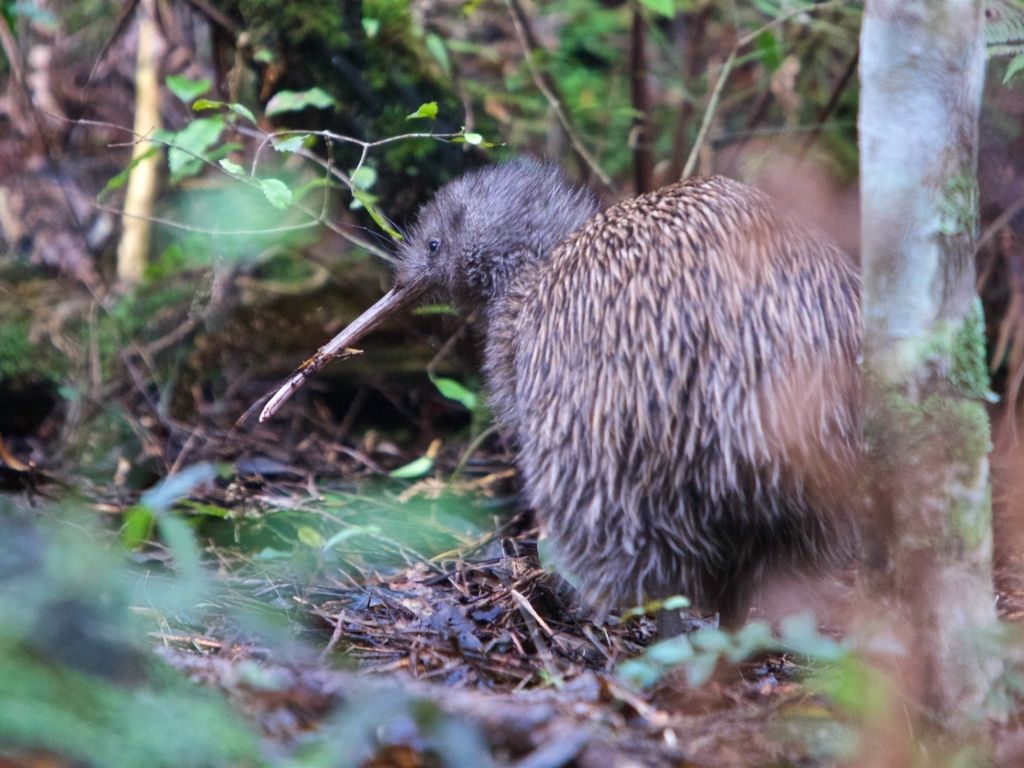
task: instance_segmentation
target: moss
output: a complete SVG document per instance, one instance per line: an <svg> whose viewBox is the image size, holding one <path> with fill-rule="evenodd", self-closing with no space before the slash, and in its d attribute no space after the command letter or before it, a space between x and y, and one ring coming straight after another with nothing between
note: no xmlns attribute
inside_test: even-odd
<svg viewBox="0 0 1024 768"><path fill-rule="evenodd" d="M916 356L922 366L929 370L948 371L948 380L954 394L977 399L991 400L990 380L986 363L986 354L983 311L980 299L976 299L958 327L949 325L936 330L930 339L920 347L920 354Z"/></svg>
<svg viewBox="0 0 1024 768"><path fill-rule="evenodd" d="M958 464L961 470L958 478L961 482L970 483L975 479L980 464L991 448L989 418L984 406L976 401L945 395L930 395L921 402L906 395L893 386L889 386L878 392L878 404L870 409L865 424L866 435L876 460L891 470L904 465L915 456L928 455L933 461Z"/></svg>
<svg viewBox="0 0 1024 768"><path fill-rule="evenodd" d="M30 372L32 365L31 345L29 341L30 323L26 321L14 321L0 325L0 380L18 378Z"/></svg>
<svg viewBox="0 0 1024 768"><path fill-rule="evenodd" d="M959 494L954 497L948 518L950 525L960 541L969 549L974 549L981 545L992 532L992 511L990 487L986 484L980 497L964 494Z"/></svg>
<svg viewBox="0 0 1024 768"><path fill-rule="evenodd" d="M951 178L947 183L940 212L942 216L940 232L947 237L974 236L977 228L978 189L976 180L972 174L961 174Z"/></svg>
<svg viewBox="0 0 1024 768"><path fill-rule="evenodd" d="M921 410L930 417L933 423L932 430L932 438L944 441L946 454L949 460L971 468L972 474L991 449L989 419L985 408L978 402L939 396L933 396L926 399ZM966 477L961 479L969 482L971 478Z"/></svg>
<svg viewBox="0 0 1024 768"><path fill-rule="evenodd" d="M61 378L63 371L58 358L50 346L33 340L31 320L27 319L7 319L0 323L0 381L8 381L20 379L31 379L55 382Z"/></svg>
<svg viewBox="0 0 1024 768"><path fill-rule="evenodd" d="M196 292L196 286L185 281L170 281L165 283L146 286L122 297L109 313L100 317L98 329L101 357L105 360L116 358L127 340L143 341L167 332L166 324L176 325L180 312L191 304Z"/></svg>
<svg viewBox="0 0 1024 768"><path fill-rule="evenodd" d="M976 298L969 312L953 336L950 352L952 363L950 378L953 385L966 395L986 399L990 397L990 381L986 363L985 330L982 306L980 299Z"/></svg>

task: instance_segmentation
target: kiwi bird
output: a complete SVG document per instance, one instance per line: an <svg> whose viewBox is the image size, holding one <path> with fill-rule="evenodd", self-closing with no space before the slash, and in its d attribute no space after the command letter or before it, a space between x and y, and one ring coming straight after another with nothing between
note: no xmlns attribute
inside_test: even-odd
<svg viewBox="0 0 1024 768"><path fill-rule="evenodd" d="M526 496L551 540L558 565L574 575L585 601L602 612L680 593L727 625L741 624L753 592L768 573L808 573L844 561L855 539L844 484L858 456L857 358L860 350L859 280L843 252L777 210L767 195L724 177L691 179L622 202L602 211L591 193L572 184L556 166L526 158L460 176L424 206L401 248L394 289L334 339L337 347L352 344L392 312L428 294L477 313L485 341L485 372L496 422L514 446Z"/></svg>

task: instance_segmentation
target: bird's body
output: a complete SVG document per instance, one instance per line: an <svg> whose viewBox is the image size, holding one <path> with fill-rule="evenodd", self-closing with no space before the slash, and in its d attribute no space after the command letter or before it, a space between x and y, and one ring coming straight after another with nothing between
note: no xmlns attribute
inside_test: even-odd
<svg viewBox="0 0 1024 768"><path fill-rule="evenodd" d="M423 210L402 248L395 290L353 325L354 338L375 325L379 316L430 290L466 309L483 309L487 384L496 418L515 446L525 492L554 546L558 562L576 576L586 600L601 610L680 593L732 624L743 618L750 593L766 571L811 571L841 560L853 541L840 479L854 464L858 439L856 358L859 352L858 276L841 252L777 212L766 195L724 178L694 179L625 201L599 213L592 195L570 184L555 166L521 159L451 181Z"/></svg>
<svg viewBox="0 0 1024 768"><path fill-rule="evenodd" d="M526 493L554 544L560 563L576 576L590 602L600 607L639 604L646 598L685 594L701 609L720 612L726 624L742 620L751 591L766 570L806 573L845 559L853 539L845 504L843 474L853 466L857 441L856 360L859 350L858 278L841 252L777 214L766 196L736 182L718 177L684 182L624 202L592 218L543 261L520 274L489 325L486 362L495 413L515 438Z"/></svg>

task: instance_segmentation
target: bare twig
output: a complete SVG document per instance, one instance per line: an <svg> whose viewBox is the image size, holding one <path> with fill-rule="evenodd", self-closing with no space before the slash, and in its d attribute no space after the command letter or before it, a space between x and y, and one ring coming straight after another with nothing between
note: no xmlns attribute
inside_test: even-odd
<svg viewBox="0 0 1024 768"><path fill-rule="evenodd" d="M537 46L534 40L529 20L518 0L506 0L517 36L524 51L524 58L534 83L545 97L567 135L575 151L588 167L610 190L614 191L610 177L606 174L583 144L576 132L559 98L556 94L554 86L536 66L533 59Z"/></svg>
<svg viewBox="0 0 1024 768"><path fill-rule="evenodd" d="M731 52L720 70L718 78L709 98L709 102L704 114L699 131L683 169L680 179L685 179L691 176L696 166L698 156L705 140L720 99L725 83L737 57L740 45L738 42Z"/></svg>
<svg viewBox="0 0 1024 768"><path fill-rule="evenodd" d="M528 599L516 589L511 589L510 594L520 607L529 614L548 637L554 637L555 633L539 614Z"/></svg>
<svg viewBox="0 0 1024 768"><path fill-rule="evenodd" d="M298 129L281 130L269 133L260 132L249 129L240 129L242 133L262 139L255 149L252 167L254 173L258 165L260 156L267 146L276 139L297 135L319 137L333 142L353 144L360 147L362 151L360 159L356 167L361 167L369 150L400 141L421 138L443 141L457 137L462 133L447 133L441 134L429 132L412 132L372 141L368 141L327 130L314 131Z"/></svg>
<svg viewBox="0 0 1024 768"><path fill-rule="evenodd" d="M700 10L677 15L673 32L674 44L685 51L680 81L684 85L684 89L673 134L673 149L668 167L661 177L662 183L673 181L680 177L686 158L687 132L694 109L694 101L686 84L699 69L700 62L704 60L704 48L702 44L706 39L704 32L710 12L710 6L706 5Z"/></svg>
<svg viewBox="0 0 1024 768"><path fill-rule="evenodd" d="M309 207L297 202L292 202L293 207L308 216L310 221L299 224L248 230L224 230L217 228L201 228L165 219L150 217L151 221L186 231L214 235L256 235L287 231L323 225L339 236L390 263L394 260L387 251L323 218ZM133 137L132 145L141 142L147 142L168 148L174 148L194 158L224 176L258 190L259 186L255 177L232 174L218 164L200 154L179 146L171 141L137 133L133 130L114 123L84 119L72 120L57 115L47 114L52 119L90 126L107 128L129 134ZM334 134L338 140L349 140L370 148L395 141L404 137L429 136L440 138L457 135L408 134L374 142L366 142ZM94 203L95 208L120 215L130 215L119 209L101 206ZM279 134L260 134L268 139L275 135L311 133L303 131L286 131ZM311 155L302 155L321 164L326 161ZM335 175L347 179L343 173L337 171ZM316 135L331 133L326 131L312 133Z"/></svg>
<svg viewBox="0 0 1024 768"><path fill-rule="evenodd" d="M646 32L644 15L638 3L633 2L630 50L630 81L632 106L634 111L630 144L633 148L635 193L639 194L649 191L654 188L654 164L650 144L650 99L647 85Z"/></svg>
<svg viewBox="0 0 1024 768"><path fill-rule="evenodd" d="M980 236L975 248L976 252L981 250L988 242L1014 219L1018 214L1024 211L1024 196L1021 196L1010 205L994 220L986 227Z"/></svg>
<svg viewBox="0 0 1024 768"><path fill-rule="evenodd" d="M193 233L220 236L248 236L284 233L314 227L326 222L316 220L289 225L284 225L273 227L264 227L252 229L225 229L197 226L155 216L148 216L142 217L119 208L97 204L92 204L95 210L109 213L128 218L144 218L148 221L170 228Z"/></svg>
<svg viewBox="0 0 1024 768"><path fill-rule="evenodd" d="M193 5L198 11L214 24L221 27L227 33L235 37L239 34L239 28L229 17L206 0L188 0L189 4Z"/></svg>
<svg viewBox="0 0 1024 768"><path fill-rule="evenodd" d="M816 140L821 130L838 105L840 99L856 72L859 61L859 49L853 56L834 87L828 102L822 108L816 117L815 124L804 142L800 153L801 157L807 153Z"/></svg>
<svg viewBox="0 0 1024 768"><path fill-rule="evenodd" d="M710 96L698 134L681 175L681 179L687 179L694 171L700 151L705 141L712 121L717 110L723 88L734 66L741 49L753 42L765 32L788 21L794 17L804 13L816 13L833 8L848 5L844 0L829 0L831 1L797 8L769 22L740 38L734 46L722 67Z"/></svg>
<svg viewBox="0 0 1024 768"><path fill-rule="evenodd" d="M92 66L84 88L86 92L90 90L100 66L111 48L124 33L138 4L139 0L124 0L118 14L113 30L104 43Z"/></svg>

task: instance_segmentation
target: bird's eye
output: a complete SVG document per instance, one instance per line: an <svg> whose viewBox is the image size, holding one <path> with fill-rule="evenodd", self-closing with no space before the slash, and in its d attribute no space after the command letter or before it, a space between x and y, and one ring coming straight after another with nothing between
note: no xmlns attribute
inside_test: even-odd
<svg viewBox="0 0 1024 768"><path fill-rule="evenodd" d="M428 243L428 248L430 253L432 254L436 253L439 248L440 244L439 240L435 239L431 239Z"/></svg>

